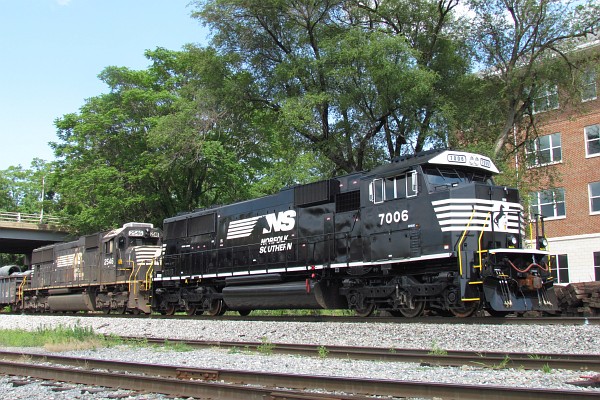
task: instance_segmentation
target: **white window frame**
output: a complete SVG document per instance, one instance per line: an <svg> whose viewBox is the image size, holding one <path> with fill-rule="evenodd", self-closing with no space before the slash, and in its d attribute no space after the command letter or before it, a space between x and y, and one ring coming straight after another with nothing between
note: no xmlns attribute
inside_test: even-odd
<svg viewBox="0 0 600 400"><path fill-rule="evenodd" d="M564 188L552 188L530 193L536 196L536 208L535 213L531 213L531 204L529 209L531 214L533 214L529 216L534 219L534 214L540 215L541 211L542 205L552 204L553 208L553 215L550 216L544 215L544 220L555 220L562 219L566 218L566 193ZM549 192L550 190L552 193L552 198L553 198L551 203L546 202L544 203L541 202L541 195L545 192ZM564 203L564 215L557 215L558 211L557 204ZM556 194L557 190L562 192L562 201L556 201Z"/></svg>
<svg viewBox="0 0 600 400"><path fill-rule="evenodd" d="M593 124L595 125L591 125L584 127L584 136L585 146L586 158L596 157L600 156L600 150L596 153L589 153L589 143L594 142L598 142L600 145L600 124ZM590 140L588 138L588 129L595 129L593 128L597 129L599 134L597 138Z"/></svg>
<svg viewBox="0 0 600 400"><path fill-rule="evenodd" d="M560 107L558 95L558 85L544 85L533 99L533 103L532 105L534 114L545 112L557 109ZM540 104L542 102L544 103L544 107L540 109L536 108L536 104ZM552 104L552 99L555 99L556 105Z"/></svg>
<svg viewBox="0 0 600 400"><path fill-rule="evenodd" d="M382 204L385 200L385 180L381 178L376 178L371 182L370 189L370 200L375 204ZM380 192L380 198L376 195Z"/></svg>
<svg viewBox="0 0 600 400"><path fill-rule="evenodd" d="M417 171L413 170L413 171L407 173L406 176L406 198L410 198L414 197L418 195L418 178Z"/></svg>
<svg viewBox="0 0 600 400"><path fill-rule="evenodd" d="M528 168L531 168L556 164L561 163L563 159L562 154L562 136L560 132L556 132L549 135L540 136L531 141L531 144L533 144L533 151L528 151L527 146L525 148L526 157L526 161ZM549 151L550 157L550 161L545 163L541 163L539 156L542 151ZM540 139L548 136L549 143L549 147L545 149L540 149ZM554 153L553 149L560 149L560 160L554 160ZM531 158L533 154L533 162L530 161L530 156ZM552 139L557 137L559 140ZM558 141L558 143L554 142Z"/></svg>
<svg viewBox="0 0 600 400"><path fill-rule="evenodd" d="M600 214L600 209L596 210L592 210L592 199L596 199L600 200L600 181L598 182L591 182L588 184L589 204L590 215L596 215ZM597 193L593 194L592 191L592 185L594 184L598 185Z"/></svg>
<svg viewBox="0 0 600 400"><path fill-rule="evenodd" d="M581 84L582 85L581 89L581 93L582 97L581 98L582 102L591 101L597 99L597 79L596 70L592 67L588 67L582 75ZM584 97L584 88L591 88L590 93L593 89L593 96L589 97Z"/></svg>

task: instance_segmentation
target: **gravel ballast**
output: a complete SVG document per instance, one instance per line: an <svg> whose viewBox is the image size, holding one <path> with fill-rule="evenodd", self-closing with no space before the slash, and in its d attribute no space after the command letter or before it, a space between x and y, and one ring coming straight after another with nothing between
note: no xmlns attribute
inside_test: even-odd
<svg viewBox="0 0 600 400"><path fill-rule="evenodd" d="M225 341L241 341L277 343L303 343L321 345L366 346L370 347L486 351L525 352L533 355L545 353L586 354L600 354L600 325L475 325L410 323L404 324L360 323L242 321L139 319L87 317L0 315L0 328L34 330L39 327L66 326L90 326L96 333L128 336ZM550 372L484 368L475 366L464 366L460 368L423 366L416 363L376 362L329 358L292 356L275 354L267 355L245 350L204 349L183 352L169 351L159 347L139 347L119 346L92 350L66 351L60 355L88 358L96 358L203 368L216 368L284 373L311 374L419 381L428 381L480 385L491 385L578 390L597 390L600 397L600 389L585 389L565 383L580 380L580 375L596 375L599 371L576 371L554 370ZM26 387L13 388L4 377L0 382L0 398L33 399L31 387L21 398L18 391ZM51 394L53 399L89 398L102 399L107 394L97 393L82 395L62 392ZM26 352L47 352L42 348L27 348ZM140 398L161 398L145 396Z"/></svg>

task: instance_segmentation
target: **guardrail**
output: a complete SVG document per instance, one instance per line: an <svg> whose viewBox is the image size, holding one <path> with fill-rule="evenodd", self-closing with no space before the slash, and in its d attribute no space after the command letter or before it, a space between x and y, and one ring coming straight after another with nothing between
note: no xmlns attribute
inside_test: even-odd
<svg viewBox="0 0 600 400"><path fill-rule="evenodd" d="M40 224L44 224L61 225L62 223L61 219L57 217L41 214L33 214L14 212L3 212L3 210L0 214L0 221L5 222L25 223Z"/></svg>

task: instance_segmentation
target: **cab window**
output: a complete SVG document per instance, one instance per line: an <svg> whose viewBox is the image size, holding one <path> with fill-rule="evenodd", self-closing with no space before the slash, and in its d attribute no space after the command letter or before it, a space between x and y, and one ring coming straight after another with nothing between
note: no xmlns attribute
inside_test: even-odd
<svg viewBox="0 0 600 400"><path fill-rule="evenodd" d="M104 253L107 254L112 254L114 250L114 239L112 239L104 243Z"/></svg>
<svg viewBox="0 0 600 400"><path fill-rule="evenodd" d="M373 180L369 187L369 200L375 204L396 199L408 198L416 196L418 192L417 175L417 171L410 171L408 173L393 177L383 179L379 178Z"/></svg>

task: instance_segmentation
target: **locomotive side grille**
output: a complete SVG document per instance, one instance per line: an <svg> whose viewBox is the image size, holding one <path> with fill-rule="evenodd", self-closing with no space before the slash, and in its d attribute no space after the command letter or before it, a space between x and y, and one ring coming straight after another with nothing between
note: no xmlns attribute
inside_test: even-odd
<svg viewBox="0 0 600 400"><path fill-rule="evenodd" d="M337 213L352 211L357 211L360 207L360 190L356 190L343 193L340 193L335 196L336 212Z"/></svg>
<svg viewBox="0 0 600 400"><path fill-rule="evenodd" d="M321 181L298 186L294 187L294 204L296 207L300 207L332 201L332 197L339 193L339 181L335 179L331 179L329 180Z"/></svg>
<svg viewBox="0 0 600 400"><path fill-rule="evenodd" d="M437 219L443 232L450 231L464 231L469 225L469 230L478 231L492 231L522 234L519 230L519 226L523 227L521 214L522 212L522 207L519 203L507 202L496 200L468 199L445 199L432 202Z"/></svg>

